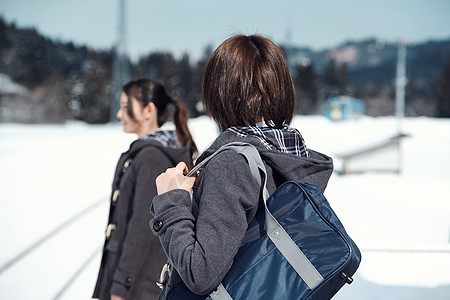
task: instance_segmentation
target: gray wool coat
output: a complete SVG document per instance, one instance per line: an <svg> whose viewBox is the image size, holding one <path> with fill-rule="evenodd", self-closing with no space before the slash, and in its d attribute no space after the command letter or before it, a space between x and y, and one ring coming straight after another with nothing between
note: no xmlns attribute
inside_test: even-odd
<svg viewBox="0 0 450 300"><path fill-rule="evenodd" d="M155 181L156 177L170 167L175 166L178 162L183 161L188 164L190 160L189 145L180 149L167 148L152 140L137 140L131 144L129 150L121 155L116 169L112 187L111 202L105 241L101 263L96 286L94 291L93 298L110 299L110 295L114 294L130 300L139 299L156 299L161 291L155 284L160 275L161 267L167 262L167 258L157 238L153 235L148 226L151 216L148 212L151 204L152 198L157 194Z"/></svg>
<svg viewBox="0 0 450 300"><path fill-rule="evenodd" d="M248 165L242 156L231 150L217 154L199 173L193 188L193 194L199 205L199 213L197 219L192 216L190 194L183 190L173 190L155 197L151 207L154 217L150 224L154 233L158 237L174 268L160 297L163 300L168 290L183 281L192 292L199 295L208 294L218 286L230 268L243 239L248 225L255 215L259 204L259 187L252 177ZM268 178L267 187L270 194L285 181L291 180L315 183L324 191L332 173L333 167L332 158L310 149L308 158L266 149L259 140L251 137L240 137L230 132L223 132L207 151L199 157L198 161L225 144L231 142L247 142L253 144L258 150L266 166Z"/></svg>

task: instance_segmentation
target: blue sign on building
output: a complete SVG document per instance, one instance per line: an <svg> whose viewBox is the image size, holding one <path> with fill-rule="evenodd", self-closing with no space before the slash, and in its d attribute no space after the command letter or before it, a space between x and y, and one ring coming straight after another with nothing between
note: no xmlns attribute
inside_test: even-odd
<svg viewBox="0 0 450 300"><path fill-rule="evenodd" d="M354 119L359 117L365 114L365 106L364 102L360 99L353 98L346 96L339 96L341 97L336 97L325 100L324 107L324 113L330 120L337 121L349 119Z"/></svg>

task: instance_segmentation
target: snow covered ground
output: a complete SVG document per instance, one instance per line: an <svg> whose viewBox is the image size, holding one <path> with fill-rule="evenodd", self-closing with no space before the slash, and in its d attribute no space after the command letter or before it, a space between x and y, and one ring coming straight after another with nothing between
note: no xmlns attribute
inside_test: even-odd
<svg viewBox="0 0 450 300"><path fill-rule="evenodd" d="M134 136L122 133L120 124L90 125L75 122L62 125L40 125L0 124L0 276L0 299L89 299L94 286L100 259L100 252L107 218L108 200L113 172L119 154L127 149ZM401 174L374 173L340 176L334 173L325 194L351 236L362 250L363 260L352 285L343 288L333 299L450 299L450 119L410 118L402 121L403 132L411 134L401 143L403 170ZM396 129L395 118L366 118L335 123L321 116L298 116L292 124L301 131L309 147L335 157L336 153L393 136ZM189 121L199 149L205 149L215 137L217 130L209 119L202 117ZM338 169L341 163L336 159L335 164ZM32 245L36 245L32 251L26 251Z"/></svg>

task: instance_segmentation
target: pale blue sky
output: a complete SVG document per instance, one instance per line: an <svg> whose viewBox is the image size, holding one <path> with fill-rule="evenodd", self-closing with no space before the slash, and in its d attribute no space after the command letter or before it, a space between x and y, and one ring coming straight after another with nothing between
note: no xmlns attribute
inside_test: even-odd
<svg viewBox="0 0 450 300"><path fill-rule="evenodd" d="M215 47L230 35L238 32L247 34L258 33L268 36L278 43L285 43L290 29L292 43L299 46L307 46L317 49L335 46L349 39L358 40L370 37L375 37L389 41L405 39L411 42L420 42L430 39L450 38L450 0L277 0L228 0L224 1L204 0L127 0L128 35L127 46L129 53L134 56L154 50L170 50L177 54L187 50L197 54L208 44ZM117 14L118 0L0 0L0 14L9 22L13 21L19 26L34 26L43 34L66 41L72 41L78 44L86 44L101 49L111 47L117 38Z"/></svg>

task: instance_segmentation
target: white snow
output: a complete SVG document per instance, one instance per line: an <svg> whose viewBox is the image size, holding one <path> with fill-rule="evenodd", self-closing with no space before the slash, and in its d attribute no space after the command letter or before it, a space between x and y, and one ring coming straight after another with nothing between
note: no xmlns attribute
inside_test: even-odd
<svg viewBox="0 0 450 300"><path fill-rule="evenodd" d="M0 124L0 295L0 299L89 299L93 290L100 261L100 253L107 217L110 186L117 159L135 137L122 132L120 124L90 125L74 122L63 125L40 125ZM341 176L333 174L325 194L347 230L362 251L363 258L353 284L342 289L333 299L450 299L450 119L411 118L402 120L403 132L412 135L401 141L403 170L401 174L373 173ZM332 156L347 149L352 149L393 136L397 127L394 118L365 118L336 123L320 116L297 116L292 124L302 132L308 147ZM206 116L190 120L190 126L199 148L203 150L212 142L218 132L215 126ZM90 211L60 229L5 270L4 265L66 221L89 207ZM336 158L335 167L340 168L340 163Z"/></svg>

